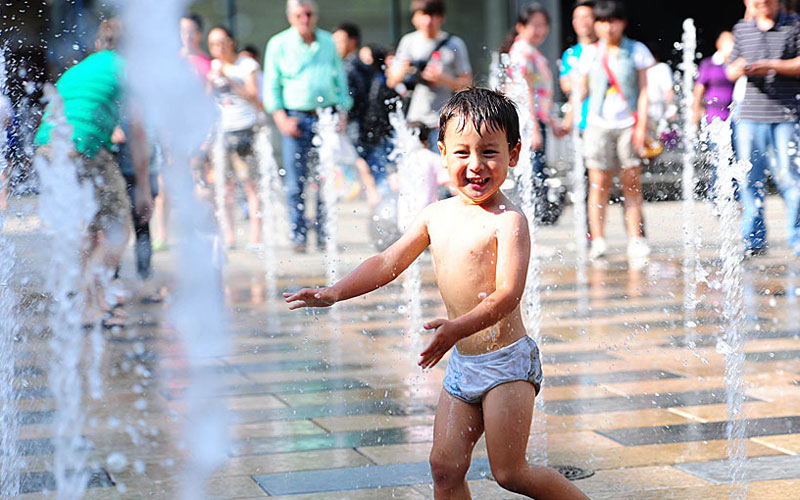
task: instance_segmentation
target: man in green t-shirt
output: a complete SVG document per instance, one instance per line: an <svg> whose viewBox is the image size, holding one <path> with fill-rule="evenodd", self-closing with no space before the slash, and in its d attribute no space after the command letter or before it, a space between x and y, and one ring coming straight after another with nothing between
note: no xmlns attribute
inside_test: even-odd
<svg viewBox="0 0 800 500"><path fill-rule="evenodd" d="M110 275L118 267L129 236L129 225L127 219L129 204L125 181L110 149L112 134L120 119L120 109L124 92L124 65L115 50L121 34L121 22L117 19L109 19L100 24L95 44L96 51L68 70L54 84L63 102L64 117L72 129L73 151L69 154L75 162L77 173L82 182L92 182L98 208L87 233L86 252L82 254L84 269L88 262L98 259L103 263L103 273ZM131 124L131 148L137 185L134 200L136 216L143 220L149 219L152 203L149 181L147 151L141 125ZM51 152L50 141L54 123L52 117L53 109L49 104L35 138L38 153L48 158ZM96 298L97 303L91 305L106 313L105 321L110 325L121 324L122 318L113 314L116 309L105 302L103 290L92 290L89 296ZM103 282L94 278L88 282Z"/></svg>

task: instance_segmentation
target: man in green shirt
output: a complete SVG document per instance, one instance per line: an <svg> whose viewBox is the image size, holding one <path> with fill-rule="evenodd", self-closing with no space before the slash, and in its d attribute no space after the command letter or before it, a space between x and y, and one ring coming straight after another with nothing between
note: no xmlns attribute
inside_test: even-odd
<svg viewBox="0 0 800 500"><path fill-rule="evenodd" d="M120 121L120 108L123 97L124 66L115 49L121 34L121 25L118 19L109 19L100 24L95 44L96 51L68 70L60 77L55 86L62 101L64 117L72 129L72 144L74 148L70 154L76 165L77 174L81 181L92 183L97 203L97 209L87 235L86 252L82 253L84 267L96 259L100 260L109 276L119 266L124 249L128 241L129 231L127 215L130 205L125 182L119 167L110 151L113 131ZM130 142L136 180L134 201L136 217L144 221L149 220L152 198L148 172L149 168L145 137L140 123L132 123ZM49 104L34 140L38 153L49 158L51 134L55 125L53 119L53 106ZM91 305L110 314L113 308L105 303L103 289L95 289L88 295L98 302ZM107 316L106 320L112 325L120 319ZM97 280L88 280L101 287Z"/></svg>
<svg viewBox="0 0 800 500"><path fill-rule="evenodd" d="M316 27L317 5L311 0L287 0L287 16L291 27L270 38L266 48L264 76L264 103L266 111L271 113L282 136L282 156L285 173L285 188L295 251L304 252L306 248L307 230L304 214L303 188L308 174L308 161L317 120L316 109L336 106L342 112L353 106L342 61L338 55L331 34ZM319 247L323 247L322 206L318 192L317 199L317 241Z"/></svg>

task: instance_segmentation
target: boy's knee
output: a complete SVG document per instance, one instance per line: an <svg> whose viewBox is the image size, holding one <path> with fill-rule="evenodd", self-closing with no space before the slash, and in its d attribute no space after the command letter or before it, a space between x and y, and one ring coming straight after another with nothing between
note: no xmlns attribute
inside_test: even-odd
<svg viewBox="0 0 800 500"><path fill-rule="evenodd" d="M438 485L447 484L455 484L463 481L470 463L466 460L459 460L441 453L432 452L429 460L433 482Z"/></svg>
<svg viewBox="0 0 800 500"><path fill-rule="evenodd" d="M492 473L498 485L507 490L516 492L521 491L526 474L529 472L527 466L523 465L515 465L513 466L492 467Z"/></svg>

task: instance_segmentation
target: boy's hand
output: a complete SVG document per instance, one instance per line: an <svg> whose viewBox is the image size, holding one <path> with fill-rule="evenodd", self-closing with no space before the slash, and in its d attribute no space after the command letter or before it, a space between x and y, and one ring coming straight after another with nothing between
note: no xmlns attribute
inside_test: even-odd
<svg viewBox="0 0 800 500"><path fill-rule="evenodd" d="M283 292L284 299L289 305L289 310L294 310L303 307L328 307L332 305L337 301L336 294L329 288L320 288L314 289L304 288L297 292L293 293Z"/></svg>
<svg viewBox="0 0 800 500"><path fill-rule="evenodd" d="M444 355L458 340L457 333L453 327L451 321L442 318L438 318L424 324L423 327L428 330L435 330L434 336L427 348L420 354L422 358L418 364L424 369L430 368L436 365Z"/></svg>

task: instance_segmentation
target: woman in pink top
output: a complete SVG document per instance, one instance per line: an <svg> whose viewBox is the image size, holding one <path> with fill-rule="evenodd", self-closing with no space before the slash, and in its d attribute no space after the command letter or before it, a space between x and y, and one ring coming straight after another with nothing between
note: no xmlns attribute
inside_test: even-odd
<svg viewBox="0 0 800 500"><path fill-rule="evenodd" d="M557 204L551 204L547 201L545 180L547 179L545 157L546 127L550 126L556 136L560 137L564 135L562 127L551 119L553 103L553 78L547 59L537 48L549 34L550 19L548 13L540 4L533 2L522 7L518 15L513 42L507 49L512 67L518 67L530 90L531 113L538 126L534 126L530 145L534 174L534 186L536 201L536 219L540 222L547 224L555 223L560 213L560 209Z"/></svg>

